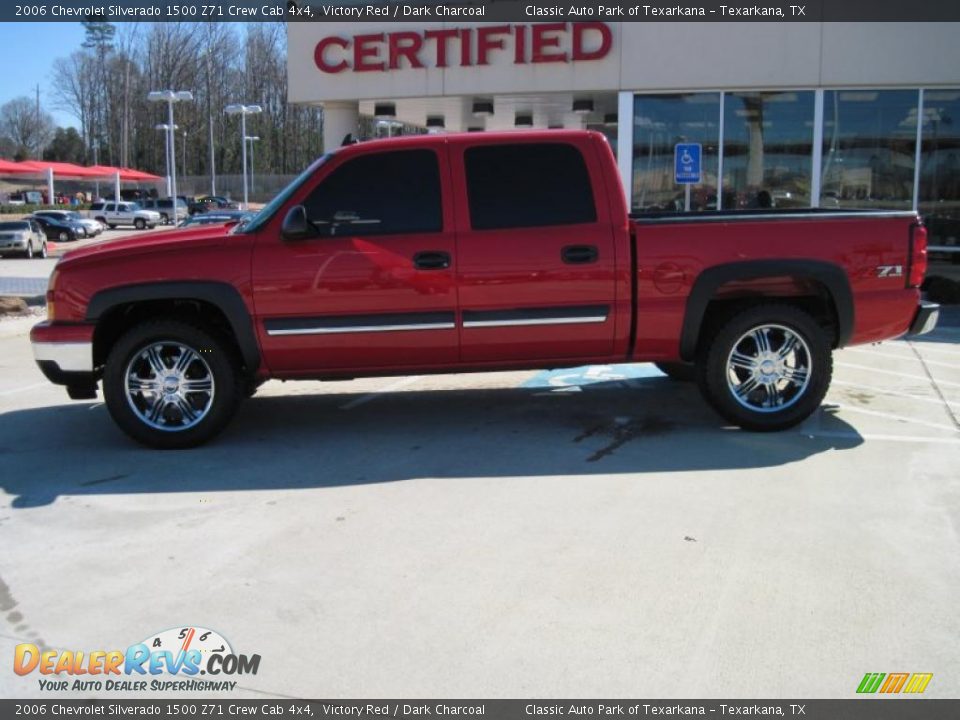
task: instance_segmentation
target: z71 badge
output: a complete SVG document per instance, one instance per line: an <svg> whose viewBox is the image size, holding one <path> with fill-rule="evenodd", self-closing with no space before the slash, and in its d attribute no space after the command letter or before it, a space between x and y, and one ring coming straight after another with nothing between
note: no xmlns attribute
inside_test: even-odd
<svg viewBox="0 0 960 720"><path fill-rule="evenodd" d="M877 267L877 276L881 278L888 278L903 277L903 269L902 265L882 265Z"/></svg>

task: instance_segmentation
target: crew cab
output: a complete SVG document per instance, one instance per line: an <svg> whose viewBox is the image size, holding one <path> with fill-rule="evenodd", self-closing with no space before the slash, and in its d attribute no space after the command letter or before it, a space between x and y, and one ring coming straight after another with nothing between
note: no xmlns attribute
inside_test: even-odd
<svg viewBox="0 0 960 720"><path fill-rule="evenodd" d="M120 225L130 225L138 229L153 228L161 222L161 216L159 212L142 208L137 202L131 202L97 201L91 205L89 216L112 229Z"/></svg>
<svg viewBox="0 0 960 720"><path fill-rule="evenodd" d="M45 375L76 399L95 398L99 382L113 420L134 440L162 449L201 444L225 428L239 401L267 379L339 379L366 376L567 367L587 364L647 361L659 363L670 375L695 375L706 401L730 422L751 430L779 430L799 423L820 405L831 379L833 349L932 330L939 310L921 299L919 288L926 268L926 231L915 212L749 211L629 217L614 154L603 136L595 132L555 130L404 137L347 145L319 158L249 222L238 226L191 228L71 251L58 263L47 292L48 319L32 328L34 356Z"/></svg>

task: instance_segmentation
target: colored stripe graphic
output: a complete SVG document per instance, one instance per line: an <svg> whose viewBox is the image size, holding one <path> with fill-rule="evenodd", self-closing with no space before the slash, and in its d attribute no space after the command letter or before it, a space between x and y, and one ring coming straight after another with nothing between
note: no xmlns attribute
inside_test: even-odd
<svg viewBox="0 0 960 720"><path fill-rule="evenodd" d="M913 673L904 690L905 693L923 693L933 677L933 673Z"/></svg>
<svg viewBox="0 0 960 720"><path fill-rule="evenodd" d="M857 689L856 693L864 693L868 694L875 693L879 687L885 676L885 673L866 673Z"/></svg>
<svg viewBox="0 0 960 720"><path fill-rule="evenodd" d="M881 687L879 693L899 693L909 676L909 673L892 673L888 675L886 680Z"/></svg>

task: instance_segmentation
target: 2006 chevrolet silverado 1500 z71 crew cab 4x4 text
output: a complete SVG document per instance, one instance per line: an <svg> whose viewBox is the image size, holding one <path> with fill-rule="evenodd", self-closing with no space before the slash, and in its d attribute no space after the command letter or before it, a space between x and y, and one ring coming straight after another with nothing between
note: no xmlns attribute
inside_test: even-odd
<svg viewBox="0 0 960 720"><path fill-rule="evenodd" d="M418 136L348 145L320 158L245 226L193 228L68 252L50 278L47 320L31 330L35 357L46 376L76 398L94 398L100 379L108 409L123 431L142 443L161 448L190 447L211 438L227 424L239 401L267 378L304 379L558 367L636 361L655 361L672 374L695 373L705 398L722 416L746 429L775 430L798 424L819 406L831 380L833 348L928 331L937 321L937 307L921 301L919 288L926 268L926 232L915 212L720 212L683 216L630 218L611 147L597 132L554 131Z"/></svg>

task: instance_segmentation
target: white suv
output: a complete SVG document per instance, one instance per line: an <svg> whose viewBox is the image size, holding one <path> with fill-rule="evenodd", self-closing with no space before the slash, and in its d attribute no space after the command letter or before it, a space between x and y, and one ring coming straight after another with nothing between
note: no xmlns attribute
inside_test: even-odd
<svg viewBox="0 0 960 720"><path fill-rule="evenodd" d="M136 202L127 202L99 201L92 204L89 212L89 216L113 229L119 225L132 225L138 229L153 228L161 221L160 214L154 211L142 209Z"/></svg>

